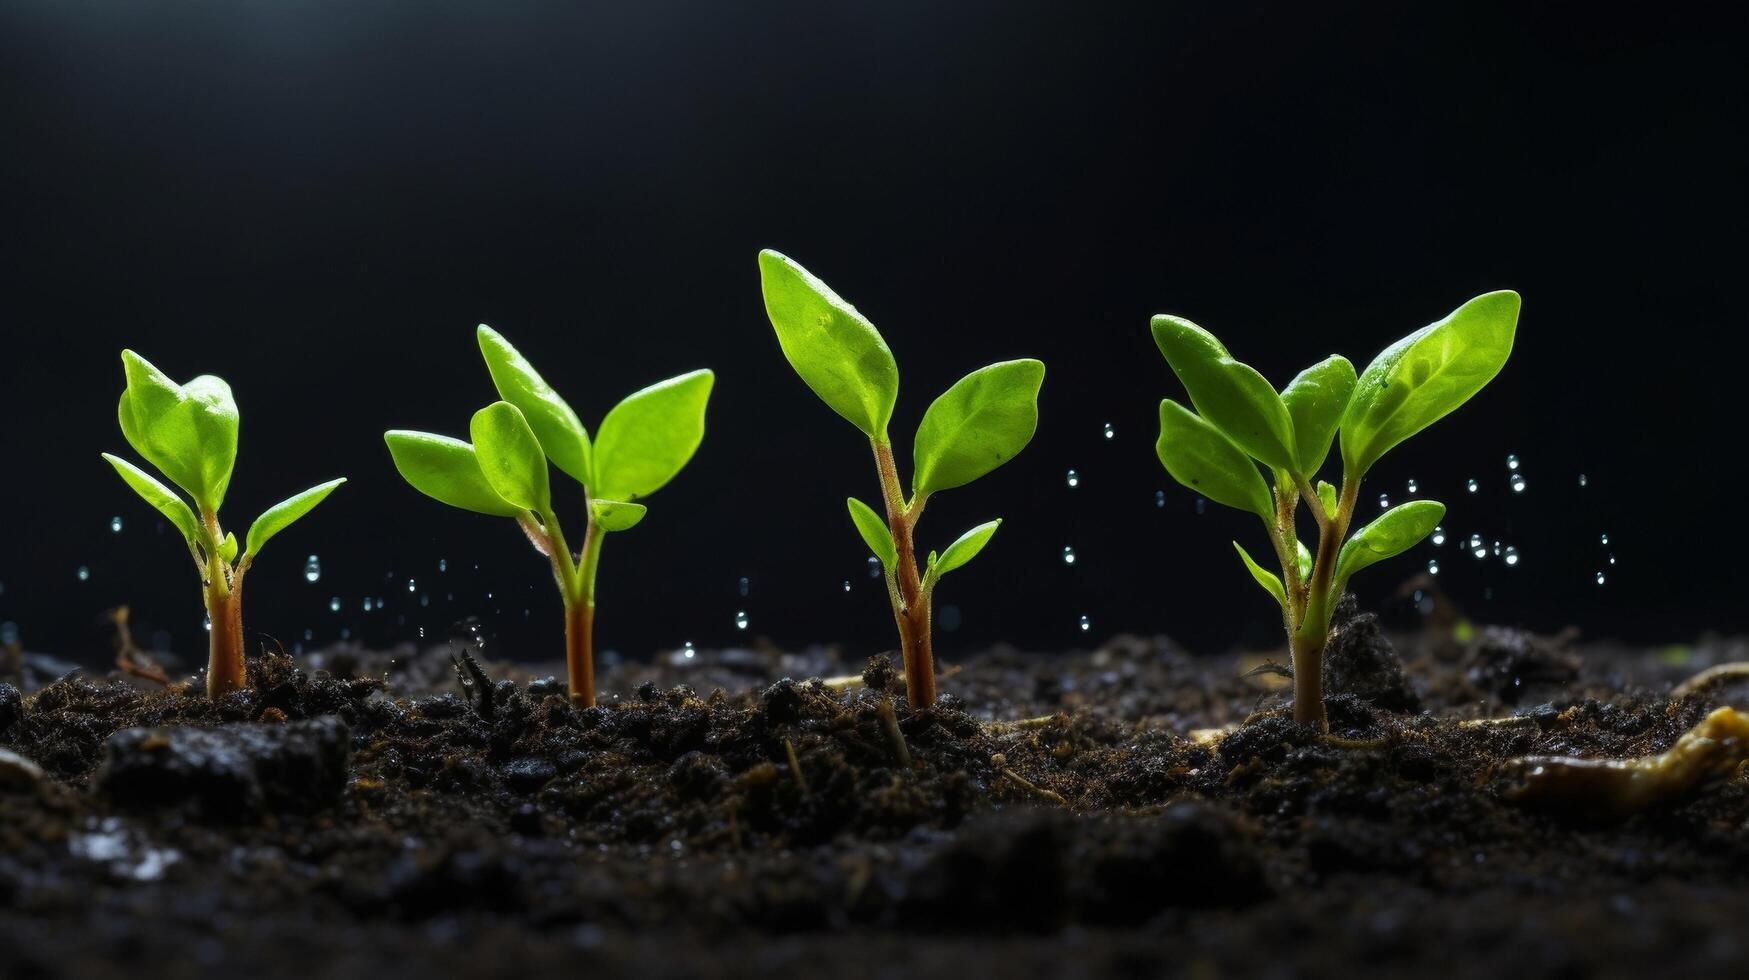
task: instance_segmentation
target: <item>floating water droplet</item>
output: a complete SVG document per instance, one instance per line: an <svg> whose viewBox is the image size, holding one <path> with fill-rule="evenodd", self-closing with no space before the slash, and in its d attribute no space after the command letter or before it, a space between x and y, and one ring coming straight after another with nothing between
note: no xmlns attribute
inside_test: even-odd
<svg viewBox="0 0 1749 980"><path fill-rule="evenodd" d="M1079 486L1080 480L1077 470L1073 469L1068 469L1066 476L1066 483L1069 488L1075 488Z"/></svg>
<svg viewBox="0 0 1749 980"><path fill-rule="evenodd" d="M1504 551L1503 556L1503 560L1506 565L1510 567L1514 567L1518 565L1520 560L1520 555L1518 549L1514 546L1509 546Z"/></svg>
<svg viewBox="0 0 1749 980"><path fill-rule="evenodd" d="M114 533L120 533L123 528L123 519L120 515L111 517L109 524L110 530Z"/></svg>
<svg viewBox="0 0 1749 980"><path fill-rule="evenodd" d="M1435 558L1434 560L1428 560L1427 567L1429 574L1435 575L1439 574L1439 569L1440 567L1438 562Z"/></svg>
<svg viewBox="0 0 1749 980"><path fill-rule="evenodd" d="M447 559L440 559L437 566L440 573L447 573Z"/></svg>
<svg viewBox="0 0 1749 980"><path fill-rule="evenodd" d="M867 559L866 567L869 578L877 578L881 576L882 572L882 565L878 558L872 556Z"/></svg>
<svg viewBox="0 0 1749 980"><path fill-rule="evenodd" d="M412 593L417 591L415 579L409 579L407 582L407 592Z"/></svg>
<svg viewBox="0 0 1749 980"><path fill-rule="evenodd" d="M88 581L91 573L88 567L83 565L78 567L76 574L78 581L83 582Z"/></svg>
<svg viewBox="0 0 1749 980"><path fill-rule="evenodd" d="M847 593L852 590L852 585L850 579L844 579L842 586L843 591Z"/></svg>
<svg viewBox="0 0 1749 980"><path fill-rule="evenodd" d="M737 588L738 594L742 597L748 597L750 590L750 578L743 576L738 579Z"/></svg>
<svg viewBox="0 0 1749 980"><path fill-rule="evenodd" d="M1588 486L1588 479L1586 473L1580 473L1578 476L1578 486L1584 488Z"/></svg>
<svg viewBox="0 0 1749 980"><path fill-rule="evenodd" d="M1090 617L1084 614L1080 616L1079 623L1079 627L1082 632L1089 632L1091 627Z"/></svg>
<svg viewBox="0 0 1749 980"><path fill-rule="evenodd" d="M1378 504L1381 509L1387 509L1391 505L1387 494L1381 493L1378 498Z"/></svg>
<svg viewBox="0 0 1749 980"><path fill-rule="evenodd" d="M1613 567L1616 563L1616 557L1613 553L1607 556L1607 564Z"/></svg>
<svg viewBox="0 0 1749 980"><path fill-rule="evenodd" d="M737 611L734 621L735 627L739 630L746 630L749 625L749 617L747 612L743 611Z"/></svg>
<svg viewBox="0 0 1749 980"><path fill-rule="evenodd" d="M329 602L330 612L339 613L342 607L342 601L340 597L334 595Z"/></svg>
<svg viewBox="0 0 1749 980"><path fill-rule="evenodd" d="M1156 490L1154 497L1154 503L1157 508L1164 508L1166 505L1166 492L1163 490Z"/></svg>
<svg viewBox="0 0 1749 980"><path fill-rule="evenodd" d="M1486 542L1480 534L1472 534L1468 540L1468 548L1473 557L1479 560L1487 557L1488 553L1488 547Z"/></svg>
<svg viewBox="0 0 1749 980"><path fill-rule="evenodd" d="M429 607L430 599L429 595L421 594L419 598L420 607Z"/></svg>
<svg viewBox="0 0 1749 980"><path fill-rule="evenodd" d="M319 556L312 554L307 557L304 565L303 574L307 583L314 583L319 581L322 571Z"/></svg>
<svg viewBox="0 0 1749 980"><path fill-rule="evenodd" d="M313 630L306 628L303 633L303 639L307 642L313 640Z"/></svg>
<svg viewBox="0 0 1749 980"><path fill-rule="evenodd" d="M426 627L422 625L418 629L418 634L421 639L425 638L426 634Z"/></svg>
<svg viewBox="0 0 1749 980"><path fill-rule="evenodd" d="M1610 538L1608 533L1601 533L1599 539L1601 545L1608 546L1610 542Z"/></svg>
<svg viewBox="0 0 1749 980"><path fill-rule="evenodd" d="M1445 529L1441 526L1436 526L1431 535L1431 543L1436 546L1442 546L1445 542L1447 537Z"/></svg>
<svg viewBox="0 0 1749 980"><path fill-rule="evenodd" d="M1506 458L1506 464L1509 471L1517 471L1520 466L1520 458L1515 454L1509 454Z"/></svg>
<svg viewBox="0 0 1749 980"><path fill-rule="evenodd" d="M203 614L203 629L210 633L212 626L212 621L209 613L207 614Z"/></svg>
<svg viewBox="0 0 1749 980"><path fill-rule="evenodd" d="M1412 478L1406 481L1406 492L1409 494L1416 494L1418 491L1418 481Z"/></svg>
<svg viewBox="0 0 1749 980"><path fill-rule="evenodd" d="M684 641L682 653L684 658L690 660L696 658L696 650L692 641Z"/></svg>
<svg viewBox="0 0 1749 980"><path fill-rule="evenodd" d="M1077 557L1075 550L1070 546L1064 546L1062 554L1063 562L1068 565L1072 565L1076 563Z"/></svg>
<svg viewBox="0 0 1749 980"><path fill-rule="evenodd" d="M1476 478L1471 478L1466 481L1466 488L1468 492L1473 494L1479 492L1479 482Z"/></svg>
<svg viewBox="0 0 1749 980"><path fill-rule="evenodd" d="M1202 516L1206 511L1206 501L1204 498L1198 497L1195 502L1195 513Z"/></svg>
<svg viewBox="0 0 1749 980"><path fill-rule="evenodd" d="M1497 540L1493 542L1492 548L1492 552L1495 557L1500 557L1503 551L1501 542Z"/></svg>
<svg viewBox="0 0 1749 980"><path fill-rule="evenodd" d="M370 597L367 596L362 599L362 610L369 613L374 607L374 600Z"/></svg>
<svg viewBox="0 0 1749 980"><path fill-rule="evenodd" d="M1104 439L1109 440L1114 439L1114 428L1112 423L1108 422L1103 425L1102 431Z"/></svg>
<svg viewBox="0 0 1749 980"><path fill-rule="evenodd" d="M1602 570L1596 571L1595 581L1598 586L1603 586L1607 580L1605 574Z"/></svg>
<svg viewBox="0 0 1749 980"><path fill-rule="evenodd" d="M1526 480L1524 474L1520 473L1514 473L1509 480L1510 489L1515 493L1522 493L1526 487Z"/></svg>

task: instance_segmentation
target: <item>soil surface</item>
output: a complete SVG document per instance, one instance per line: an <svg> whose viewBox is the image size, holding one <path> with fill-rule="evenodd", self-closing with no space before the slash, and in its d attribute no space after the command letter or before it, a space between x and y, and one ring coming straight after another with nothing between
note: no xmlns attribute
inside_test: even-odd
<svg viewBox="0 0 1749 980"><path fill-rule="evenodd" d="M573 710L560 683L510 664L455 662L465 645L389 655L340 648L252 664L252 688L217 702L118 676L41 677L43 660L11 653L11 684L0 684L0 975L9 978L512 976L932 977L937 976L1503 975L1746 976L1749 954L1749 780L1743 769L1634 816L1526 805L1513 757L1550 754L1621 758L1663 752L1718 704L1749 707L1749 683L1729 681L1673 701L1672 685L1715 663L1749 659L1749 643L1719 639L1667 651L1628 650L1466 624L1390 638L1372 617L1344 608L1328 671L1333 740L1297 726L1281 711L1288 684L1259 657L1193 657L1164 638L1120 637L1093 651L1049 657L999 649L946 665L939 707L911 711L887 662L844 664L833 651L680 651L653 665L606 665L603 706Z"/></svg>

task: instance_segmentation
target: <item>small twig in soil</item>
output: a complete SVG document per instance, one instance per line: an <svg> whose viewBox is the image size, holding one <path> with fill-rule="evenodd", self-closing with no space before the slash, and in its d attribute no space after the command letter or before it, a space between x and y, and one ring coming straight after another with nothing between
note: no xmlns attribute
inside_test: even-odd
<svg viewBox="0 0 1749 980"><path fill-rule="evenodd" d="M1026 730L1047 727L1064 715L1056 714L1013 720L988 722L987 727L993 731Z"/></svg>
<svg viewBox="0 0 1749 980"><path fill-rule="evenodd" d="M1459 721L1456 727L1461 729L1533 727L1538 724L1537 720L1529 716L1517 715L1492 718L1478 718Z"/></svg>
<svg viewBox="0 0 1749 980"><path fill-rule="evenodd" d="M1387 748L1396 742L1396 736L1393 732L1384 735L1368 739L1356 739L1328 734L1324 734L1321 738L1324 744L1339 748L1354 750L1373 750Z"/></svg>
<svg viewBox="0 0 1749 980"><path fill-rule="evenodd" d="M1726 706L1716 709L1662 754L1622 760L1540 756L1522 757L1506 763L1506 777L1513 782L1507 796L1523 803L1554 805L1597 816L1624 816L1683 798L1708 780L1726 777L1749 762L1749 716Z"/></svg>
<svg viewBox="0 0 1749 980"><path fill-rule="evenodd" d="M1723 682L1742 680L1749 680L1749 662L1732 662L1709 667L1673 688L1670 696L1674 699L1680 699L1695 695Z"/></svg>
<svg viewBox="0 0 1749 980"><path fill-rule="evenodd" d="M789 768L800 792L804 794L809 793L809 785L801 768L793 740L786 738L784 742Z"/></svg>
<svg viewBox="0 0 1749 980"><path fill-rule="evenodd" d="M116 667L125 673L169 688L173 683L160 663L138 648L134 641L129 624L129 606L124 604L109 611L107 615L116 630L117 653Z"/></svg>
<svg viewBox="0 0 1749 980"><path fill-rule="evenodd" d="M1024 790L1041 798L1062 806L1068 806L1067 800L1058 793L1033 783L1007 767L1007 761L1005 755L998 753L991 756L991 764L998 774Z"/></svg>
<svg viewBox="0 0 1749 980"><path fill-rule="evenodd" d="M902 732L900 728L889 696L883 695L879 704L879 711L883 727L894 746L895 755L908 776L912 774L913 762Z"/></svg>
<svg viewBox="0 0 1749 980"><path fill-rule="evenodd" d="M480 717L485 720L491 720L495 712L494 693L490 679L470 651L464 649L460 656L450 655L465 699L472 703Z"/></svg>
<svg viewBox="0 0 1749 980"><path fill-rule="evenodd" d="M1190 740L1200 745L1213 747L1230 734L1238 730L1240 726L1235 723L1220 727L1192 729L1187 736Z"/></svg>

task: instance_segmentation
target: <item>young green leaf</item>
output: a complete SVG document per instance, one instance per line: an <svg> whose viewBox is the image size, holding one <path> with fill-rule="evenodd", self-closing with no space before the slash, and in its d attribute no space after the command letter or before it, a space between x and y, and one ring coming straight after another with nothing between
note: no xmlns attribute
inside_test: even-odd
<svg viewBox="0 0 1749 980"><path fill-rule="evenodd" d="M1179 404L1168 399L1160 403L1160 434L1156 446L1157 454L1168 473L1181 484L1223 505L1255 513L1272 522L1274 509L1270 492L1255 463L1217 428Z"/></svg>
<svg viewBox="0 0 1749 980"><path fill-rule="evenodd" d="M880 444L888 442L887 429L897 397L898 371L892 353L872 324L824 283L789 258L769 249L758 254L765 307L785 356L802 379L826 404Z"/></svg>
<svg viewBox="0 0 1749 980"><path fill-rule="evenodd" d="M914 444L913 492L920 496L961 486L983 476L1019 453L1035 434L1038 417L1037 400L1045 372L1043 363L1030 358L995 363L972 372L950 387L928 407L919 426Z"/></svg>
<svg viewBox="0 0 1749 980"><path fill-rule="evenodd" d="M1326 459L1356 382L1356 372L1351 362L1339 355L1334 355L1298 374L1282 392L1281 397L1293 422L1297 475L1308 478L1315 475Z"/></svg>
<svg viewBox="0 0 1749 980"><path fill-rule="evenodd" d="M186 503L161 483L129 461L105 452L102 457L107 460L126 483L142 498L159 512L181 533L185 540L193 542L198 539L198 519Z"/></svg>
<svg viewBox="0 0 1749 980"><path fill-rule="evenodd" d="M1444 504L1430 500L1415 500L1392 508L1358 531L1344 544L1339 554L1335 576L1338 593L1354 573L1377 562L1404 552L1430 534L1444 516Z"/></svg>
<svg viewBox="0 0 1749 980"><path fill-rule="evenodd" d="M1316 485L1316 492L1327 516L1334 517L1337 512L1339 501L1338 492L1335 486L1325 481L1320 480Z"/></svg>
<svg viewBox="0 0 1749 980"><path fill-rule="evenodd" d="M1499 373L1511 351L1521 303L1517 292L1497 291L1475 297L1441 320L1411 334L1381 352L1359 378L1341 424L1341 443L1345 470L1357 476L1369 469L1384 453L1463 404Z"/></svg>
<svg viewBox="0 0 1749 980"><path fill-rule="evenodd" d="M385 433L385 439L398 472L416 490L436 500L457 508L488 515L519 517L525 510L507 501L495 491L485 477L473 446L462 440L418 431L394 430Z"/></svg>
<svg viewBox="0 0 1749 980"><path fill-rule="evenodd" d="M237 450L238 412L228 385L218 377L202 375L181 386L131 350L121 352L127 384L118 406L118 418L125 438L144 457L191 496L204 509L217 510L223 501L234 465Z"/></svg>
<svg viewBox="0 0 1749 980"><path fill-rule="evenodd" d="M501 498L526 510L544 514L551 510L550 479L546 457L538 441L521 412L508 402L498 401L475 413L470 424L470 433L482 474Z"/></svg>
<svg viewBox="0 0 1749 980"><path fill-rule="evenodd" d="M890 571L897 564L897 549L886 521L871 508L855 497L849 497L847 501L848 512L856 528L873 555Z"/></svg>
<svg viewBox="0 0 1749 980"><path fill-rule="evenodd" d="M1313 568L1314 560L1313 555L1303 541L1296 540L1296 564L1299 576L1302 581L1309 579Z"/></svg>
<svg viewBox="0 0 1749 980"><path fill-rule="evenodd" d="M931 562L938 577L963 566L978 554L987 544L1002 522L1000 518L977 526L967 531L947 547L942 553L938 562Z"/></svg>
<svg viewBox="0 0 1749 980"><path fill-rule="evenodd" d="M549 459L562 471L584 486L591 485L591 442L587 431L572 408L542 377L527 359L499 333L482 323L477 329L477 341L495 387L501 398L521 410Z"/></svg>
<svg viewBox="0 0 1749 980"><path fill-rule="evenodd" d="M246 552L252 556L258 555L266 542L310 511L340 485L346 482L345 478L339 478L307 489L271 507L260 515L251 525L246 536Z"/></svg>
<svg viewBox="0 0 1749 980"><path fill-rule="evenodd" d="M1190 321L1171 315L1156 315L1150 324L1155 341L1176 375L1184 385L1197 412L1248 454L1274 469L1297 470L1294 424L1280 394L1258 371L1233 359L1214 336Z"/></svg>
<svg viewBox="0 0 1749 980"><path fill-rule="evenodd" d="M703 440L706 408L714 380L713 371L698 370L660 382L629 395L610 411L600 425L595 445L595 480L590 491L615 500L631 500L646 496L670 481L691 458Z"/></svg>
<svg viewBox="0 0 1749 980"><path fill-rule="evenodd" d="M639 523L645 516L648 510L645 505L634 503L592 498L589 503L591 518L602 530L610 532L627 530Z"/></svg>
<svg viewBox="0 0 1749 980"><path fill-rule="evenodd" d="M220 544L219 557L228 564L236 559L239 549L238 540L233 532L227 532Z"/></svg>
<svg viewBox="0 0 1749 980"><path fill-rule="evenodd" d="M1287 601L1284 587L1279 577L1260 566L1236 540L1233 545L1247 569L1256 582L1274 597L1278 604L1285 606Z"/></svg>

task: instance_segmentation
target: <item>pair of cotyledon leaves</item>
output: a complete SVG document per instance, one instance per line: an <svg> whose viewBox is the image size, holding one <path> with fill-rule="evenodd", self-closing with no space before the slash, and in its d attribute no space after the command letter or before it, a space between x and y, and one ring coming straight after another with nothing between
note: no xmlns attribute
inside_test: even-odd
<svg viewBox="0 0 1749 980"><path fill-rule="evenodd" d="M205 374L180 385L130 349L122 352L126 384L118 406L118 419L125 438L137 452L191 498L202 512L217 513L227 492L237 454L239 414L229 387L222 379ZM133 463L108 453L102 454L130 487L164 516L192 544L202 543L201 520L184 499ZM308 512L345 480L341 478L312 487L271 507L252 523L245 538L244 555L257 555L268 540ZM219 555L226 563L238 558L238 541L229 533L219 545Z"/></svg>
<svg viewBox="0 0 1749 980"><path fill-rule="evenodd" d="M1300 373L1279 393L1260 373L1234 358L1212 334L1185 319L1158 315L1151 323L1156 343L1189 394L1195 413L1168 399L1160 403L1159 459L1176 480L1220 504L1258 514L1267 523L1274 522L1274 500L1256 462L1282 474L1294 485L1313 479L1339 437L1345 478L1358 481L1383 454L1462 405L1498 374L1510 354L1521 304L1517 293L1499 290L1472 299L1441 320L1412 333L1385 349L1359 377L1348 360L1335 355ZM1334 584L1339 591L1355 571L1408 549L1428 534L1444 515L1442 503L1414 500L1390 510L1352 536L1339 553ZM1285 601L1283 585L1238 548L1249 571L1279 601ZM1320 480L1315 488L1327 512L1335 513L1336 488Z"/></svg>
<svg viewBox="0 0 1749 980"><path fill-rule="evenodd" d="M574 411L506 339L484 324L477 331L479 347L501 399L473 415L469 441L423 432L395 430L384 435L398 471L414 488L439 501L468 511L518 518L531 511L544 519L552 513L548 461L582 485L588 494L592 521L604 531L630 529L645 516L646 506L632 502L664 486L686 465L703 440L705 410L715 377L710 370L694 371L654 384L627 397L606 414L593 441Z"/></svg>
<svg viewBox="0 0 1749 980"><path fill-rule="evenodd" d="M898 394L898 370L891 350L872 324L825 283L782 254L766 249L759 257L764 302L784 355L801 378L824 402L880 446L889 445L888 429ZM1027 445L1037 429L1037 403L1045 366L1035 359L1017 359L981 367L954 384L927 408L913 442L912 494L915 499L970 483L1011 459ZM852 497L846 502L853 522L871 551L890 571L897 561L896 546L886 521L864 502ZM969 530L928 564L935 577L964 565L986 545L1000 524L998 519Z"/></svg>

